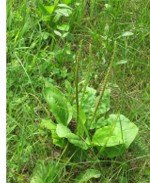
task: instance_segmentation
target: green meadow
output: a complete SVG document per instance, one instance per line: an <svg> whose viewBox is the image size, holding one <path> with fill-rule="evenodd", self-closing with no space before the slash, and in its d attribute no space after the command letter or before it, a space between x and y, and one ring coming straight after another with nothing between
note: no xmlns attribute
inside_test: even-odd
<svg viewBox="0 0 150 183"><path fill-rule="evenodd" d="M149 137L150 127L150 46L150 19L149 15L150 0L21 0L8 0L7 5L7 47L6 51L7 57L7 171L7 183L150 183L150 144Z"/></svg>

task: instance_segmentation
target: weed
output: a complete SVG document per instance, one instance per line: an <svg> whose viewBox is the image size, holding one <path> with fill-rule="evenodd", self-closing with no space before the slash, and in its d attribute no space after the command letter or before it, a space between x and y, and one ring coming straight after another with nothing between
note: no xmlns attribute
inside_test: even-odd
<svg viewBox="0 0 150 183"><path fill-rule="evenodd" d="M76 0L26 0L20 1L16 0L7 1L7 182L30 182L38 179L42 182L82 182L129 182L149 182L149 138L148 134L150 117L149 102L149 70L150 66L149 57L149 1L145 0L131 1L127 0L119 1L113 1L109 0L105 1L97 0L86 1ZM139 129L139 131L135 141L129 146L134 139L135 135L129 130L132 126L137 129L128 119L134 122ZM123 144L124 137L127 138L125 151L122 155L121 148L118 142ZM114 42L118 43L112 66L110 65L112 56L114 52ZM48 98L55 104L47 104L43 96L43 90L46 99L46 90ZM42 124L47 126L48 129L43 129ZM75 73L78 69L78 77ZM48 92L52 94L50 99ZM115 140L111 137L115 134ZM51 169L52 166L56 168ZM79 57L77 56L80 51Z"/></svg>

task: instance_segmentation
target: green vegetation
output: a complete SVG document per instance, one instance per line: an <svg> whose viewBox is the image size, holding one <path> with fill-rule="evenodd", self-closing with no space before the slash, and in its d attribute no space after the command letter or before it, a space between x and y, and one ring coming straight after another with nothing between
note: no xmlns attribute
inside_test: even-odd
<svg viewBox="0 0 150 183"><path fill-rule="evenodd" d="M7 3L7 183L16 183L29 182L34 183L81 183L86 182L117 183L150 183L149 127L150 123L150 86L149 34L150 23L149 18L149 0L90 0L24 0L20 1L10 0Z"/></svg>

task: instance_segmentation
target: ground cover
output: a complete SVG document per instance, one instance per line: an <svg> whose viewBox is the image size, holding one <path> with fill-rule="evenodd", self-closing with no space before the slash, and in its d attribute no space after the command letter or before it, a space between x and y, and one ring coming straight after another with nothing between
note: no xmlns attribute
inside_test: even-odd
<svg viewBox="0 0 150 183"><path fill-rule="evenodd" d="M119 1L107 0L106 1L98 0L85 1L79 0L25 0L21 1L13 0L7 1L7 183L25 182L38 183L61 182L65 183L76 182L131 183L146 183L150 182L149 148L150 102L150 86L149 33L150 24L149 17L149 1L145 0L132 1L126 0ZM135 139L126 151L121 156L109 158L105 153L99 157L99 150L93 146L85 151L69 143L65 144L62 149L54 144L52 131L46 128L41 128L42 119L50 119L55 123L61 119L61 112L57 115L54 110L50 110L49 106L45 99L44 90L51 85L56 87L61 92L59 101L59 105L69 102L71 106L75 106L72 120L69 127L72 132L81 128L78 135L83 134L81 126L76 124L76 121L80 121L76 115L78 108L76 104L81 105L85 110L87 116L95 98L103 94L105 89L111 89L111 94L109 100L110 104L104 114L105 119L112 114L121 114L125 116L137 126L139 130ZM87 117L81 111L82 121L87 120ZM82 106L79 99L85 99ZM94 134L94 131L89 131L90 137ZM63 137L66 143L66 136L58 134ZM96 117L101 118L101 112ZM66 114L66 122L69 119ZM67 107L62 110L66 111Z"/></svg>

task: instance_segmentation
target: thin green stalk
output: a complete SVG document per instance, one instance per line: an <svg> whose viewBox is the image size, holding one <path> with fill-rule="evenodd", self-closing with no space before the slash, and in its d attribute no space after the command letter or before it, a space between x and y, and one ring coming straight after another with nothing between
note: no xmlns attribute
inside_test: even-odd
<svg viewBox="0 0 150 183"><path fill-rule="evenodd" d="M25 74L27 77L31 86L32 90L35 91L30 77L28 73L27 74L27 69L26 69L21 61L21 60L15 52L14 55L18 62L19 62L25 73Z"/></svg>
<svg viewBox="0 0 150 183"><path fill-rule="evenodd" d="M89 48L89 60L88 71L85 83L82 94L81 101L80 105L82 105L83 99L85 92L90 80L90 75L91 71L90 73L91 69L91 65L92 61L91 63L92 59L92 47L90 43Z"/></svg>
<svg viewBox="0 0 150 183"><path fill-rule="evenodd" d="M95 7L96 5L96 1L95 0L91 0L90 5L90 17L93 21Z"/></svg>
<svg viewBox="0 0 150 183"><path fill-rule="evenodd" d="M79 106L79 91L78 87L79 79L79 59L81 56L81 52L82 44L83 40L81 40L80 45L80 47L77 54L76 61L75 77L75 81L76 93L76 113L77 127L77 131L76 131L78 135L82 137L83 135L83 133L84 131L89 141L90 143L91 141L87 128L86 130L86 126L83 124L81 119L80 118L80 107L81 103ZM91 45L90 46L90 60L88 76L86 80L84 91L85 89L86 91L86 87L89 81L90 77L90 72L92 52ZM81 101L82 103L82 98ZM82 96L83 98L83 95Z"/></svg>
<svg viewBox="0 0 150 183"><path fill-rule="evenodd" d="M106 86L107 83L109 78L110 73L113 63L116 51L116 40L114 43L114 47L113 54L111 58L111 60L109 66L107 70L107 73L106 74L100 90L99 93L99 97L94 110L93 116L91 121L91 125L94 120L99 106L100 106L102 99Z"/></svg>
<svg viewBox="0 0 150 183"><path fill-rule="evenodd" d="M76 95L76 117L77 129L77 133L79 133L80 129L79 131L80 127L79 120L79 91L78 87L79 79L79 59L81 56L82 41L81 39L80 46L80 47L77 54L75 65L76 66L75 69L75 81Z"/></svg>

